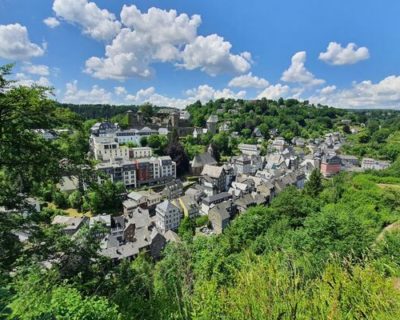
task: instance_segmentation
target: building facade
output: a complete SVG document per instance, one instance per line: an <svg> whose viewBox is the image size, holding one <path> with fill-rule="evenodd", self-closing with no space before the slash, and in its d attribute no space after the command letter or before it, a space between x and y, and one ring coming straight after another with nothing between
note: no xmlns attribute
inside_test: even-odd
<svg viewBox="0 0 400 320"><path fill-rule="evenodd" d="M176 230L179 226L180 222L182 218L182 213L178 207L172 204L172 201L166 200L158 205L157 204L156 211L156 225L159 231L163 233L169 230Z"/></svg>

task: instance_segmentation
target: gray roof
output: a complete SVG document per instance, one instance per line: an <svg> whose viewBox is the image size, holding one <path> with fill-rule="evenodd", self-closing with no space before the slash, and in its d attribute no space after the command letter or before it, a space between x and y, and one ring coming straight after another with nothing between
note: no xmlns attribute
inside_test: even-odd
<svg viewBox="0 0 400 320"><path fill-rule="evenodd" d="M224 199L228 199L232 197L232 195L227 192L223 192L212 196L207 197L203 199L203 202L207 203L211 203Z"/></svg>
<svg viewBox="0 0 400 320"><path fill-rule="evenodd" d="M213 178L219 178L223 172L223 167L221 166L214 166L206 164L203 169L201 175L206 175Z"/></svg>
<svg viewBox="0 0 400 320"><path fill-rule="evenodd" d="M214 206L215 207L211 208L208 214L210 216L218 216L222 220L230 219L230 213L228 210L228 209L232 204L232 202L230 201L226 201L224 202Z"/></svg>
<svg viewBox="0 0 400 320"><path fill-rule="evenodd" d="M207 121L209 123L217 123L218 121L218 116L216 115L210 115L210 116Z"/></svg>
<svg viewBox="0 0 400 320"><path fill-rule="evenodd" d="M157 205L157 209L159 209L164 212L167 212L171 210L172 209L179 209L168 200L164 200L163 202Z"/></svg>
<svg viewBox="0 0 400 320"><path fill-rule="evenodd" d="M60 183L58 185L60 191L64 192L68 192L77 190L79 186L79 180L77 176L63 176L61 179Z"/></svg>
<svg viewBox="0 0 400 320"><path fill-rule="evenodd" d="M192 161L192 165L191 163L192 168L203 167L206 165L216 165L217 163L217 162L208 151L204 153L197 155L195 155Z"/></svg>

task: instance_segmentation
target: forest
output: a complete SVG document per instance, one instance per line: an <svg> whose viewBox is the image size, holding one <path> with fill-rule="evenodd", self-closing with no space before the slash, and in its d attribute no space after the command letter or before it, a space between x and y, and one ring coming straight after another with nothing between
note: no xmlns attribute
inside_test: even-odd
<svg viewBox="0 0 400 320"><path fill-rule="evenodd" d="M193 223L182 224L179 230L181 241L167 245L160 260L154 261L145 252L133 261L125 261L117 265L98 255L100 228L84 229L76 238L66 237L60 228L50 223L57 210L50 208L28 215L23 214L29 205L25 200L27 196L38 195L45 197L46 185L53 185L65 174L83 174L91 159L86 158L88 131L91 124L108 112L89 120L58 104L49 98L48 89L40 87L15 87L6 79L12 72L11 66L2 66L0 70L0 206L8 210L0 210L0 319L277 319L400 319L400 187L399 128L398 113L340 110L291 100L273 101L247 101L221 100L203 105L197 104L188 107L195 125L203 125L208 116L222 107L221 119L231 120L233 131L240 131L249 140L254 126L266 125L265 135L273 128L277 128L287 140L294 136L313 137L335 128L347 131L341 120L350 119L359 125L359 132L351 135L348 149L362 156L373 155L394 161L391 167L380 172L342 173L327 181L315 172L302 191L291 186L278 195L268 207L254 207L237 217L221 236L193 237ZM88 198L88 205L108 206L119 192L118 186L107 185L101 190L92 189L91 193L105 196ZM34 129L53 129L62 127L72 129L75 133L56 142L47 141L34 133ZM29 241L22 243L15 234L19 231L29 232ZM227 111L236 108L245 107L247 116L235 115ZM221 154L230 154L221 147Z"/></svg>

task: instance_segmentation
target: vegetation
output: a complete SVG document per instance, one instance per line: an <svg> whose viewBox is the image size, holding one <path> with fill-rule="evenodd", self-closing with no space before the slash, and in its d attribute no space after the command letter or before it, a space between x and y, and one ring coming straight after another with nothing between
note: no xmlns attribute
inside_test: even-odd
<svg viewBox="0 0 400 320"><path fill-rule="evenodd" d="M153 261L144 253L132 262L125 261L117 265L98 255L99 240L105 231L99 226L84 229L74 238L65 236L60 228L50 224L51 217L61 211L48 208L39 213L21 214L30 208L24 200L27 195L35 195L75 207L86 207L96 213L119 207L122 187L108 182L101 186L91 183L91 162L86 158L85 131L91 124L49 100L47 88L11 87L5 78L12 68L7 66L0 68L0 207L5 206L0 215L0 317L11 319L398 319L400 315L400 257L398 250L400 243L400 158L388 150L389 142L397 149L395 122L383 115L378 122L365 126L372 133L386 128L391 132L369 138L367 144L379 141L381 156L393 159L394 163L389 169L379 172L342 174L326 181L315 171L303 191L289 187L278 195L268 207L254 207L235 219L222 235L193 237L195 226L206 225L207 219L185 220L179 230L182 242L168 244L160 261ZM368 122L362 114L322 107L313 107L295 100L250 102L228 100L223 108L230 110L236 103L243 104L249 114L254 111L253 120L262 113L260 125L265 123L270 128L277 127L288 139L297 129L303 137L321 134L331 126L341 127L338 120L345 116L359 123ZM54 188L60 175L74 173L88 183L88 192L82 189L62 199ZM61 126L70 128L75 133L58 141L46 141L32 130L42 128L56 128ZM223 102L202 106L197 103L191 109L195 122L200 123ZM222 135L211 138L223 156L236 147ZM183 162L182 147L173 133L167 148L172 156ZM29 241L22 243L14 233L19 230L30 231ZM293 119L305 121L304 125L292 123ZM231 118L241 128L241 119Z"/></svg>

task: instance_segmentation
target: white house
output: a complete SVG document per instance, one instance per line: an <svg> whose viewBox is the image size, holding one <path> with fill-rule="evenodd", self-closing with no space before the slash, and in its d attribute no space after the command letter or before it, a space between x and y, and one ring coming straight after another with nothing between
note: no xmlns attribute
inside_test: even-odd
<svg viewBox="0 0 400 320"><path fill-rule="evenodd" d="M169 230L176 230L179 226L182 217L182 213L178 207L172 204L169 200L166 200L156 206L156 225L160 232L164 233Z"/></svg>

